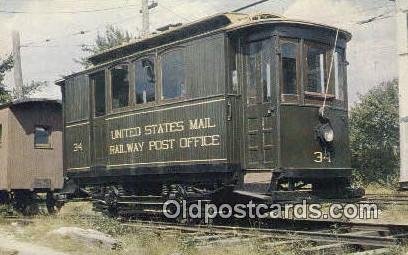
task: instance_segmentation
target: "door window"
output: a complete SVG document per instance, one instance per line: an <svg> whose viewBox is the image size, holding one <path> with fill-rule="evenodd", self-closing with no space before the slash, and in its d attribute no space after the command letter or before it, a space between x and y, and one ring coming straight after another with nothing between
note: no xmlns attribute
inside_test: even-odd
<svg viewBox="0 0 408 255"><path fill-rule="evenodd" d="M102 71L90 76L92 87L93 85L94 99L94 116L97 117L105 115L106 112L105 107L105 71Z"/></svg>
<svg viewBox="0 0 408 255"><path fill-rule="evenodd" d="M247 104L256 104L261 102L261 100L264 102L270 102L272 98L272 84L271 75L270 52L270 45L269 40L263 40L265 41L260 41L249 44L248 60L247 69Z"/></svg>
<svg viewBox="0 0 408 255"><path fill-rule="evenodd" d="M281 68L282 90L282 94L293 95L297 95L297 55L298 49L297 44L290 42L285 42L281 44Z"/></svg>

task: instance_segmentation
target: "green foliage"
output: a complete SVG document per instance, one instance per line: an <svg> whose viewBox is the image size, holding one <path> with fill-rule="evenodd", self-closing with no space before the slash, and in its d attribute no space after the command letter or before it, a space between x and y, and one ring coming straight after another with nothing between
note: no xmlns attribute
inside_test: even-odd
<svg viewBox="0 0 408 255"><path fill-rule="evenodd" d="M398 174L399 164L399 127L398 94L398 81L394 80L382 84L371 90L365 95L360 97L361 102L351 110L350 123L350 137L352 156L352 164L361 180L365 183L375 182L386 185L395 183Z"/></svg>
<svg viewBox="0 0 408 255"><path fill-rule="evenodd" d="M9 55L6 59L2 60L1 58L0 61L0 104L9 102L17 98L17 95L15 89L11 91L7 90L6 86L4 83L4 78L6 73L10 71L13 67L13 56ZM31 83L27 84L24 85L22 91L21 97L26 98L30 96L34 93L39 91L48 84L45 82L31 81Z"/></svg>
<svg viewBox="0 0 408 255"><path fill-rule="evenodd" d="M89 54L93 55L109 49L123 44L128 42L132 39L132 35L128 31L124 31L119 28L112 25L107 25L105 31L106 32L102 35L98 33L97 38L96 36L95 44L90 46L82 46L82 51ZM80 59L82 60L76 61L81 64L86 68L92 64L85 58Z"/></svg>
<svg viewBox="0 0 408 255"><path fill-rule="evenodd" d="M13 65L13 60L12 55L10 55L5 59L4 60L0 59L0 104L8 101L11 100L11 96L9 91L6 90L6 87L4 83L4 78L6 73L12 69Z"/></svg>
<svg viewBox="0 0 408 255"><path fill-rule="evenodd" d="M23 98L27 98L37 92L41 91L44 87L48 86L48 83L45 81L32 81L29 83L24 85L22 89L22 93L21 97ZM14 90L13 95L15 95L15 91ZM15 96L14 97L15 99Z"/></svg>

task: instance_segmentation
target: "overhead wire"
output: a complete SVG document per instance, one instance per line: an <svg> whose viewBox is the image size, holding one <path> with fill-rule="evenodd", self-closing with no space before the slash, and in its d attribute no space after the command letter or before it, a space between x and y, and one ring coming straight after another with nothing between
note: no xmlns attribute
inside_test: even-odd
<svg viewBox="0 0 408 255"><path fill-rule="evenodd" d="M76 36L94 32L98 30L103 26L109 25L108 24L99 25L94 28L90 28L79 30L81 31L76 31L60 37L49 37L42 40L28 42L23 44L24 47L37 47L40 45L47 47L46 43L60 39L72 36ZM181 15L165 5L161 2L158 6L165 10L188 22L191 22L191 20ZM393 5L388 5L386 6L379 6L368 8L361 12L359 10L358 14L364 14L368 13L372 10L381 10L385 8L391 7ZM377 18L372 19L372 21L376 21L381 19L385 19L395 17L391 15L386 16L394 11L392 10L376 16ZM116 22L108 23L113 25L121 23L128 20L140 16L138 15L132 15L122 20ZM361 25L368 24L369 22L361 24L361 20L359 21L354 21L346 23L342 22L342 26L349 24L352 25ZM93 11L99 11L110 9L126 8L123 6L121 7L107 8L95 10ZM258 4L263 3L270 0L257 1ZM247 5L247 8L250 8L254 6L254 3ZM319 16L319 18L324 18L324 16ZM136 27L139 32L141 30ZM83 10L86 11L91 11L89 10ZM333 17L331 16L325 16L328 17ZM238 8L243 9L244 8Z"/></svg>
<svg viewBox="0 0 408 255"><path fill-rule="evenodd" d="M172 13L181 19L182 19L188 22L192 22L193 21L183 16L172 10L170 9L172 8L167 7L161 3L157 6L164 9L165 10L170 12L171 13Z"/></svg>
<svg viewBox="0 0 408 255"><path fill-rule="evenodd" d="M140 7L140 5L132 4L131 5L112 7L108 8L94 9L85 10L69 11L43 11L35 12L25 11L5 10L1 10L0 8L0 13L13 14L70 14L87 13L100 12L111 11L120 9L136 7Z"/></svg>

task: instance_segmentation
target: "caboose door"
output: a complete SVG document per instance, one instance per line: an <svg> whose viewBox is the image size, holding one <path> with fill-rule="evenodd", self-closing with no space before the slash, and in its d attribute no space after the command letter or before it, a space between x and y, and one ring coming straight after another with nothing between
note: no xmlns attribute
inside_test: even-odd
<svg viewBox="0 0 408 255"><path fill-rule="evenodd" d="M247 170L261 170L272 169L276 167L277 151L277 142L276 122L277 118L276 109L276 87L272 56L273 48L273 39L264 39L246 43L244 51L244 85L243 92L245 100L244 103L244 112L245 116L244 131L246 136L245 143L245 161Z"/></svg>

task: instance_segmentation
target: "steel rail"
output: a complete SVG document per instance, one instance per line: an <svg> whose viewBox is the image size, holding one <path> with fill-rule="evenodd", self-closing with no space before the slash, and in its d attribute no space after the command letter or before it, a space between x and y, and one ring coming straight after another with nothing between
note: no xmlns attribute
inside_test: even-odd
<svg viewBox="0 0 408 255"><path fill-rule="evenodd" d="M384 236L379 236L361 235L357 232L345 233L328 233L328 228L316 229L319 231L308 231L279 228L256 228L232 226L224 226L214 225L210 226L206 225L199 225L187 226L173 223L161 222L139 221L133 221L128 223L123 223L124 226L131 227L144 227L165 230L176 230L182 232L188 232L192 233L199 232L205 234L226 234L230 233L234 236L259 237L267 237L275 239L282 239L299 240L319 242L338 242L346 244L360 245L364 245L376 247L390 247L404 242L408 237L408 225L378 224L365 223L347 222L343 222L331 221L333 225L338 224L359 229L368 229L381 232L385 231L389 231L394 229L399 231L404 230L404 232L396 235ZM329 221L321 221L321 223L329 223Z"/></svg>

